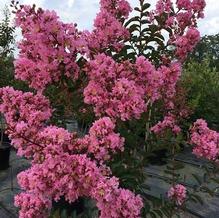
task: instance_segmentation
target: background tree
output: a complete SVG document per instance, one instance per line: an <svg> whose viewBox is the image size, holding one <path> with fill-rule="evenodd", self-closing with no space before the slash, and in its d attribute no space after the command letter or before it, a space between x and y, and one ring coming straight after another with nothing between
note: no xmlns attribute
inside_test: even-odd
<svg viewBox="0 0 219 218"><path fill-rule="evenodd" d="M200 63L201 62L205 60L207 57L209 60L209 66L211 69L215 67L216 67L217 71L219 71L219 34L214 34L216 35L206 35L203 37L202 37L200 41L191 55L189 60L191 59L196 61Z"/></svg>
<svg viewBox="0 0 219 218"><path fill-rule="evenodd" d="M195 120L200 117L207 120L210 126L219 129L219 100L218 96L219 90L219 74L216 68L212 68L212 64L211 59L205 59L200 62L194 60L190 60L184 68L182 76L181 84L187 91L187 97L190 106L194 113L190 116L191 122Z"/></svg>
<svg viewBox="0 0 219 218"><path fill-rule="evenodd" d="M23 81L16 80L14 76L14 65L13 63L15 59L14 55L15 49L15 43L16 39L15 32L15 27L12 22L12 19L11 14L9 9L6 5L2 12L2 18L0 22L0 87L8 86L12 86L18 89L27 90L28 90L28 88Z"/></svg>
<svg viewBox="0 0 219 218"><path fill-rule="evenodd" d="M14 58L13 55L15 39L14 35L15 27L11 26L10 21L10 13L9 8L5 7L2 14L3 18L0 22L0 87L11 84L11 80L13 80L13 62Z"/></svg>

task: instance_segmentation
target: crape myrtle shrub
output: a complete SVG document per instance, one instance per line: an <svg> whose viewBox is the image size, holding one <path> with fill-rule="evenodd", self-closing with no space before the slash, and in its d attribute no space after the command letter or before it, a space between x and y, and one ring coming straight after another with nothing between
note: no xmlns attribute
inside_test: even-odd
<svg viewBox="0 0 219 218"><path fill-rule="evenodd" d="M52 201L59 201L62 196L70 203L75 201L80 197L87 197L94 200L99 211L99 218L128 218L165 216L170 217L186 208L190 201L202 202L197 193L204 191L213 194L218 189L210 190L206 185L212 180L217 183L218 146L219 134L207 127L207 123L201 119L197 120L188 132L189 138L184 137L185 130L180 127L183 120L188 116L189 112L176 98L176 85L181 73L181 65L200 39L200 35L197 29L197 19L203 18L204 0L181 0L174 2L167 0L159 0L154 10L149 9L149 4L141 0L135 9L137 13L134 17L128 18L132 9L126 0L100 0L100 10L94 21L93 31L79 31L76 24L66 24L61 21L55 12L13 2L16 25L21 28L23 37L19 44L19 55L15 62L15 78L26 82L33 92L22 92L10 87L0 89L0 109L7 121L7 131L18 154L31 160L31 168L18 174L18 180L23 192L15 197L15 205L20 208L19 217L48 217L52 207ZM167 195L160 199L153 198L148 194L145 180L144 167L150 160L149 156L155 150L165 145L171 154L165 172L170 176L167 182L171 185ZM181 144L192 143L194 155L209 161L204 178L194 175L197 185L193 188L188 189L183 182L179 171L182 167L175 160L175 155L180 149ZM58 125L56 117L61 114L76 117L89 115L90 128L84 136L71 133ZM156 113L162 114L162 120L158 120Z"/></svg>

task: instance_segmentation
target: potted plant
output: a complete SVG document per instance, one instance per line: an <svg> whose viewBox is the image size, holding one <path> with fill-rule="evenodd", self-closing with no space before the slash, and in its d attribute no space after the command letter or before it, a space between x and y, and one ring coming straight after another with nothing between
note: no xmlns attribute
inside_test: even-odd
<svg viewBox="0 0 219 218"><path fill-rule="evenodd" d="M4 134L5 127L2 115L0 116L1 130L0 147L0 170L7 170L5 169L9 168L10 151L11 148L9 140L6 134Z"/></svg>

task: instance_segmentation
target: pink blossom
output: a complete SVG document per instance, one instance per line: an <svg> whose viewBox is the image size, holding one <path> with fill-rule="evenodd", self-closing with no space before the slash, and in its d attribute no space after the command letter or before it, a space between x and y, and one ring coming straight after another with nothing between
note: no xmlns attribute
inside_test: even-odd
<svg viewBox="0 0 219 218"><path fill-rule="evenodd" d="M97 116L106 115L114 119L119 118L122 120L128 120L133 117L137 119L141 117L140 116L146 109L144 102L144 98L146 90L142 81L138 76L133 74L133 66L130 62L126 62L119 64L115 62L112 58L108 57L104 54L101 54L96 56L94 60L90 61L87 68L87 72L89 79L88 86L84 90L84 99L85 103L90 104L94 106L94 110Z"/></svg>
<svg viewBox="0 0 219 218"><path fill-rule="evenodd" d="M171 46L176 46L176 50L175 50L174 54L176 54L177 58L180 62L183 62L187 56L194 48L197 44L200 38L198 35L198 31L195 29L197 25L197 19L205 17L203 12L206 4L204 0L177 0L176 5L178 10L175 10L174 6L173 1L169 0L159 0L156 5L156 10L149 11L148 19L155 25L159 28L159 31L168 29L171 30L168 41L167 45ZM163 16L164 20L162 24L156 20L158 16ZM194 37L190 38L189 34L192 34ZM162 14L165 13L165 16Z"/></svg>
<svg viewBox="0 0 219 218"><path fill-rule="evenodd" d="M100 2L101 10L105 10L109 12L115 16L119 16L123 17L123 16L127 18L129 14L132 10L129 3L127 2L129 1L123 0L118 0L114 1L110 0L100 0Z"/></svg>
<svg viewBox="0 0 219 218"><path fill-rule="evenodd" d="M192 2L192 6L194 11L199 12L200 15L201 11L202 13L204 9L206 5L206 4L205 0L193 0Z"/></svg>
<svg viewBox="0 0 219 218"><path fill-rule="evenodd" d="M159 121L156 125L151 128L151 131L155 133L155 134L159 134L167 130L168 128L172 130L173 133L177 134L181 132L181 128L176 124L177 122L175 116L172 114L168 114L168 115L164 117L163 121Z"/></svg>
<svg viewBox="0 0 219 218"><path fill-rule="evenodd" d="M83 138L78 140L78 143L82 145L80 146L86 148L88 153L90 153L94 155L96 159L100 160L106 160L110 159L110 153L114 153L118 151L123 151L124 147L124 138L121 138L119 134L114 132L115 126L115 125L111 120L109 117L104 117L94 122L92 126L89 131L89 134L87 135Z"/></svg>
<svg viewBox="0 0 219 218"><path fill-rule="evenodd" d="M178 185L175 185L169 189L168 194L168 198L169 198L174 201L177 205L181 205L185 202L186 196L186 187L180 184L176 184Z"/></svg>
<svg viewBox="0 0 219 218"><path fill-rule="evenodd" d="M21 7L22 8L16 12L16 25L22 29L23 40L19 44L20 53L18 58L15 62L15 74L16 78L28 82L30 87L41 91L45 89L48 84L59 81L62 75L73 80L78 77L79 67L76 63L76 59L79 53L84 53L85 42L80 33L76 28L75 25L62 23L54 11L42 10L43 9L38 10L33 13L34 9L31 7L26 5Z"/></svg>
<svg viewBox="0 0 219 218"><path fill-rule="evenodd" d="M216 161L219 156L219 133L215 131L208 128L207 125L206 121L199 119L194 124L191 131L191 143L196 146L193 149L193 153L198 157L202 157L207 159L210 160Z"/></svg>
<svg viewBox="0 0 219 218"><path fill-rule="evenodd" d="M156 4L156 13L161 14L165 12L166 13L170 13L173 5L172 4L171 0L158 0Z"/></svg>
<svg viewBox="0 0 219 218"><path fill-rule="evenodd" d="M188 53L192 51L199 41L200 39L200 35L199 31L195 28L189 28L184 36L181 36L177 38L175 42L177 48L176 53L176 54L180 59L184 60L186 57Z"/></svg>
<svg viewBox="0 0 219 218"><path fill-rule="evenodd" d="M39 94L34 95L33 93L28 92L24 93L21 91L17 91L10 87L0 88L0 99L1 97L0 106L0 111L4 114L8 127L7 131L9 135L12 140L12 144L18 149L18 155L24 155L27 157L31 157L39 147L31 142L36 136L40 130L44 128L46 121L50 118L52 114L52 110L50 108L49 102L43 95Z"/></svg>
<svg viewBox="0 0 219 218"><path fill-rule="evenodd" d="M21 209L19 212L19 217L22 218L44 218L48 217L48 214L52 206L52 204L50 200L38 195L31 193L22 193L16 196L15 197L15 206L20 207Z"/></svg>
<svg viewBox="0 0 219 218"><path fill-rule="evenodd" d="M23 172L18 175L18 181L21 187L25 189L46 197L55 199L57 202L64 194L66 201L73 202L80 196L85 196L93 198L97 201L97 206L101 212L100 217L104 218L107 217L112 218L127 217L140 218L140 211L143 205L141 198L139 196L135 196L131 191L119 188L118 180L114 177L110 178L102 175L101 171L97 166L94 161L92 161L84 155L66 155L57 156L53 158L46 159L42 164L36 164L29 169ZM28 210L21 202L16 204L20 206L22 211ZM39 210L40 208L36 206L35 210Z"/></svg>
<svg viewBox="0 0 219 218"><path fill-rule="evenodd" d="M126 0L100 0L100 11L97 15L94 21L94 29L92 32L84 31L84 37L87 42L88 50L88 56L104 52L108 48L112 48L117 51L121 49L124 45L123 40L129 39L129 31L122 25L121 19L127 18L130 12L131 12L131 8L129 4Z"/></svg>
<svg viewBox="0 0 219 218"><path fill-rule="evenodd" d="M192 4L191 6L191 0L177 0L176 4L177 4L178 9L184 9L188 10L191 9Z"/></svg>
<svg viewBox="0 0 219 218"><path fill-rule="evenodd" d="M189 12L180 12L176 15L176 19L180 28L182 29L186 29L187 26L191 25L192 17L193 15L191 11L187 11Z"/></svg>

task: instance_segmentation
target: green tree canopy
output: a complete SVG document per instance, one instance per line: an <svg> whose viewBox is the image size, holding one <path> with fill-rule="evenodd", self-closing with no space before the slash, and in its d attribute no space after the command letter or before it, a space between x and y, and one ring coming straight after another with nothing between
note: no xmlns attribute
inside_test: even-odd
<svg viewBox="0 0 219 218"><path fill-rule="evenodd" d="M212 35L207 35L203 37L192 54L191 53L190 59L193 59L197 61L197 62L201 62L205 59L208 58L210 62L209 65L210 68L212 68L216 67L217 71L219 71L219 32L218 34Z"/></svg>

